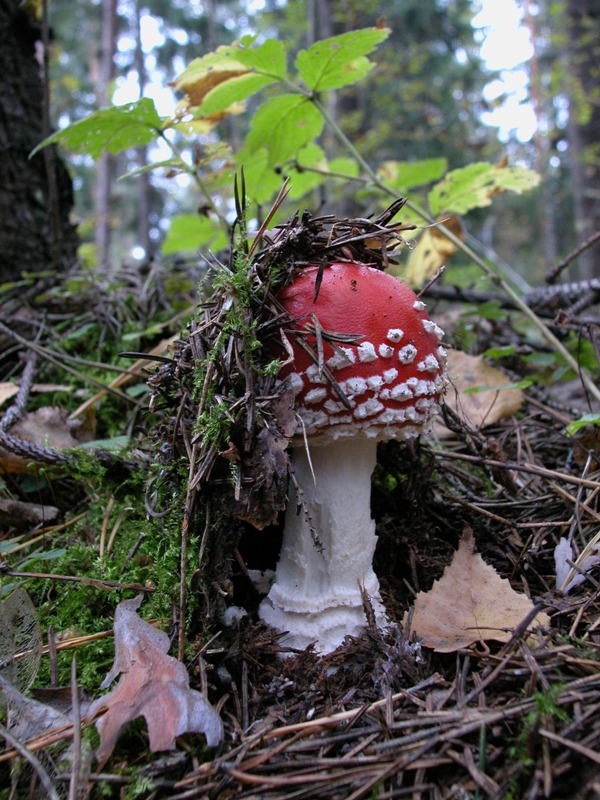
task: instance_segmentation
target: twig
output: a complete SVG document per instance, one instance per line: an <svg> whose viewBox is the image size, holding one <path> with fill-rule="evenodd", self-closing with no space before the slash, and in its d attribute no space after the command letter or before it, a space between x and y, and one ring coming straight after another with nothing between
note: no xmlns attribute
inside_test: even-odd
<svg viewBox="0 0 600 800"><path fill-rule="evenodd" d="M585 241L572 251L550 272L546 278L546 283L550 284L554 283L564 268L569 265L572 261L584 252L592 247L596 242L600 240L600 231L598 231L593 234Z"/></svg>
<svg viewBox="0 0 600 800"><path fill-rule="evenodd" d="M548 739L572 750L579 753L600 766L600 754L593 750L578 743L557 734L540 728L539 734Z"/></svg>
<svg viewBox="0 0 600 800"><path fill-rule="evenodd" d="M71 770L71 777L69 787L69 800L77 800L80 794L79 789L79 782L81 766L81 725L79 695L79 689L77 683L76 660L76 654L73 654L71 669L71 699L73 723L73 756Z"/></svg>
<svg viewBox="0 0 600 800"><path fill-rule="evenodd" d="M48 774L38 759L24 745L11 735L4 725L0 724L0 733L10 745L15 750L30 764L40 780L50 800L61 800ZM0 756L0 760L4 760L3 756Z"/></svg>
<svg viewBox="0 0 600 800"><path fill-rule="evenodd" d="M56 366L72 375L84 383L87 383L124 400L135 405L139 405L139 402L134 400L126 394L108 386L97 380L89 375L79 372L61 361L53 355L47 349L36 343L28 340L13 331L0 321L0 331L22 345L34 351Z"/></svg>
<svg viewBox="0 0 600 800"><path fill-rule="evenodd" d="M498 284L517 307L530 321L556 352L558 352L575 373L580 375L583 382L589 392L596 400L600 401L600 389L562 343L517 293L502 275L470 247L443 224L435 219L427 212L417 204L412 201L407 201L406 205L429 224L436 225L437 229L447 237L455 246L461 250L489 276L492 280ZM325 108L316 98L312 100L329 126L340 140L369 176L375 185L383 192L391 197L398 198L398 193L382 181L376 173L360 154Z"/></svg>
<svg viewBox="0 0 600 800"><path fill-rule="evenodd" d="M8 430L23 414L28 400L35 373L37 354L30 349L25 357L25 364L18 393L15 397L13 404L9 407L0 421L0 432Z"/></svg>
<svg viewBox="0 0 600 800"><path fill-rule="evenodd" d="M517 464L513 462L504 462L486 458L481 456L476 456L433 449L430 451L435 455L444 458L456 459L491 467L517 471L536 475L547 478L551 478L580 486L584 486L592 489L596 489L600 487L600 482L574 476L564 473L529 464Z"/></svg>

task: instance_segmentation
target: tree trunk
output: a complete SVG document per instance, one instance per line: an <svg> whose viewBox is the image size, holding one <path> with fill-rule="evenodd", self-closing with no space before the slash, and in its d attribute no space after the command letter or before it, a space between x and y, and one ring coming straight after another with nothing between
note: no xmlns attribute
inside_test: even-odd
<svg viewBox="0 0 600 800"><path fill-rule="evenodd" d="M150 207L151 183L149 173L146 171L137 176L138 186L138 243L144 250L146 259L150 260L153 256L150 237ZM139 97L144 97L147 80L144 55L141 36L141 20L142 12L140 0L136 0L135 8L136 26L136 39L135 64L138 77ZM137 149L137 158L138 168L143 169L148 166L148 149L145 145Z"/></svg>
<svg viewBox="0 0 600 800"><path fill-rule="evenodd" d="M112 154L104 153L97 162L97 182L95 199L96 205L96 227L95 234L98 265L105 267L110 263L111 232L112 225L111 214L111 198L115 169L115 158ZM116 37L116 15L117 0L104 0L102 6L101 54L96 94L98 105L103 108L108 106L110 99L110 85L114 75L114 57Z"/></svg>
<svg viewBox="0 0 600 800"><path fill-rule="evenodd" d="M557 250L552 189L549 183L550 177L549 169L550 143L548 136L549 128L547 102L543 92L539 53L539 39L536 26L536 17L532 14L530 0L524 0L524 19L529 32L533 52L529 62L530 96L537 124L533 139L536 162L536 169L541 179L538 213L541 234L540 239L544 270L546 274L551 271L557 260Z"/></svg>
<svg viewBox="0 0 600 800"><path fill-rule="evenodd" d="M598 137L600 129L600 97L598 89L598 64L600 57L600 0L566 0L570 76L571 80L569 142L571 153L574 201L578 241L585 242L592 234L600 229L600 147ZM590 279L598 275L599 251L590 249L579 257L579 268L577 278Z"/></svg>
<svg viewBox="0 0 600 800"><path fill-rule="evenodd" d="M34 272L67 268L75 261L78 243L75 227L68 220L73 204L72 181L54 146L29 159L29 155L35 146L50 133L44 91L43 64L36 60L36 54L42 52L41 31L22 8L19 0L0 0L0 74L2 78L2 91L0 95L0 280L17 279L22 271Z"/></svg>

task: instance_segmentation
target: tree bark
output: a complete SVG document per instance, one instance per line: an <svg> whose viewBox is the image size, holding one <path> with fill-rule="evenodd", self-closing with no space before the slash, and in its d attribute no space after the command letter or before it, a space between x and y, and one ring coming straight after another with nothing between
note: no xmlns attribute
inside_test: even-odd
<svg viewBox="0 0 600 800"><path fill-rule="evenodd" d="M111 232L112 225L111 214L111 199L115 170L115 158L112 154L104 153L97 162L97 181L95 198L96 208L96 225L95 234L98 264L105 268L110 262ZM110 85L114 75L114 57L116 37L117 5L117 0L104 0L102 6L101 54L96 94L99 107L103 108L108 106L110 98Z"/></svg>
<svg viewBox="0 0 600 800"><path fill-rule="evenodd" d="M541 249L545 273L550 272L557 260L557 246L552 189L549 183L550 178L549 167L550 149L547 101L542 90L542 78L540 66L539 41L535 17L532 13L530 0L524 0L524 20L529 31L532 48L532 55L529 61L529 72L531 101L537 124L533 139L537 171L541 179L539 191L539 216Z"/></svg>
<svg viewBox="0 0 600 800"><path fill-rule="evenodd" d="M600 0L566 0L569 53L569 68L571 81L570 104L569 145L571 152L573 187L578 243L583 243L594 233L600 229L600 146L598 136L600 129L600 92L598 86L598 65L600 57ZM595 277L598 272L599 255L597 249L590 249L579 257L578 277L583 280Z"/></svg>
<svg viewBox="0 0 600 800"><path fill-rule="evenodd" d="M153 255L150 234L151 179L147 171L142 173L137 177L138 185L138 243L144 250L146 259L151 259ZM135 64L138 77L139 97L143 98L146 88L147 78L141 34L141 24L142 10L140 0L136 0L135 7L136 39ZM137 149L137 156L138 168L143 169L148 166L148 149L145 145Z"/></svg>
<svg viewBox="0 0 600 800"><path fill-rule="evenodd" d="M0 95L0 280L15 279L23 272L35 272L68 268L76 259L78 240L75 228L68 218L73 205L72 182L54 146L29 159L29 155L36 145L50 133L44 103L44 59L37 60L42 51L41 30L21 7L19 0L0 0L0 74L2 78L2 91Z"/></svg>

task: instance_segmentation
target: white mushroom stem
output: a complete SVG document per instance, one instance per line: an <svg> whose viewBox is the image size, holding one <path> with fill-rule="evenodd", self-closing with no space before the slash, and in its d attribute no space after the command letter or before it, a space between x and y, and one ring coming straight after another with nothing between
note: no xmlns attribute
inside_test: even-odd
<svg viewBox="0 0 600 800"><path fill-rule="evenodd" d="M277 630L290 632L281 643L302 650L312 642L319 653L330 652L340 645L346 635L357 635L366 625L361 588L369 595L379 622L384 622L385 616L379 597L379 584L372 565L376 542L375 526L370 513L371 478L376 462L376 438L343 438L310 448L310 461L304 446L295 447L293 454L295 476L302 491L302 503L298 503L297 493L292 486L286 514L283 544L274 582L269 594L260 607L260 617Z"/></svg>

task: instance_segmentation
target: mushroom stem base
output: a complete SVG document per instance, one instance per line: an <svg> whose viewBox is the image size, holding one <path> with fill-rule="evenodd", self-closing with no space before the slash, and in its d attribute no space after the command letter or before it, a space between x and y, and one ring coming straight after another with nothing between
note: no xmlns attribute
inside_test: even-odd
<svg viewBox="0 0 600 800"><path fill-rule="evenodd" d="M259 616L274 628L288 633L281 643L300 650L313 643L320 654L334 651L347 635L358 635L366 625L362 590L366 592L372 604L378 624L385 624L385 612L380 600L378 580L371 566L376 544L375 524L370 516L371 475L376 463L376 439L341 439L310 448L310 458L303 446L295 448L293 456L295 476L301 489L300 503L295 489L291 487L286 517L282 549L274 583L268 596L260 606Z"/></svg>

